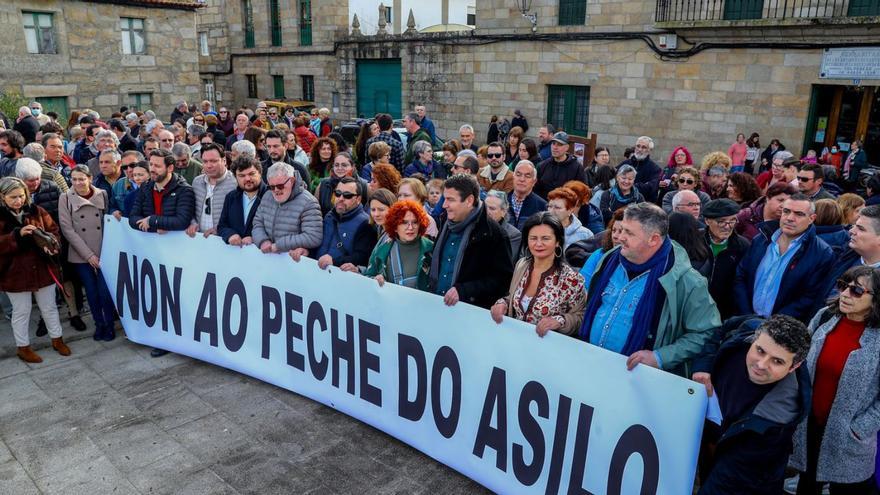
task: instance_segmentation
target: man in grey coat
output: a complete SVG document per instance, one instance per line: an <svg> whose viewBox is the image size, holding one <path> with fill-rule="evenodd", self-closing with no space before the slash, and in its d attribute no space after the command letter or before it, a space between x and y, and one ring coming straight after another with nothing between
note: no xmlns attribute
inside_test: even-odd
<svg viewBox="0 0 880 495"><path fill-rule="evenodd" d="M237 188L237 183L235 177L227 168L224 149L216 143L206 143L202 149L202 174L195 178L192 185L195 197L195 209L194 216L190 225L186 230L187 235L194 237L197 232L202 232L207 237L216 233L226 196Z"/></svg>
<svg viewBox="0 0 880 495"><path fill-rule="evenodd" d="M292 255L308 255L308 250L318 248L321 244L323 236L323 220L319 204L316 198L306 190L303 181L292 165L279 162L272 165L267 171L267 182L271 194L264 197L254 217L252 235L254 244L260 247L262 253L281 253L287 251Z"/></svg>

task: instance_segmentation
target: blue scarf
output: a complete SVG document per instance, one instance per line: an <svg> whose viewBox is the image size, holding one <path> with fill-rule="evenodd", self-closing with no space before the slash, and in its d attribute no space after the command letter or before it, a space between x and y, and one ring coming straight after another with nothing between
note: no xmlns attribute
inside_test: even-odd
<svg viewBox="0 0 880 495"><path fill-rule="evenodd" d="M590 297L579 334L581 339L589 342L591 329L597 313L602 303L601 294L607 286L613 274L620 264L629 272L641 273L649 271L643 294L639 301L632 319L632 326L621 354L628 356L644 348L651 327L655 321L655 312L663 290L659 283L659 278L667 272L671 266L672 256L672 243L667 236L660 248L649 260L642 264L635 264L629 261L620 254L620 249L613 250L604 266L595 285L590 288Z"/></svg>
<svg viewBox="0 0 880 495"><path fill-rule="evenodd" d="M609 190L614 197L617 202L625 205L631 202L635 201L635 188L631 189L629 195L624 196L621 192L618 186L616 184Z"/></svg>

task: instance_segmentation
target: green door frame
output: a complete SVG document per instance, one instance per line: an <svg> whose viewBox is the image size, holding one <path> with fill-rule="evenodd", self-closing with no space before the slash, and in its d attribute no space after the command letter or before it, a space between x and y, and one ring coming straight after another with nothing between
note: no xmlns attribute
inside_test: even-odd
<svg viewBox="0 0 880 495"><path fill-rule="evenodd" d="M358 59L356 63L356 114L371 117L377 113L388 113L395 118L401 117L403 108L402 101L402 76L400 59Z"/></svg>
<svg viewBox="0 0 880 495"><path fill-rule="evenodd" d="M38 97L34 99L43 106L43 113L52 111L58 114L58 122L62 122L66 123L69 117L68 98L67 96L58 96L56 97Z"/></svg>

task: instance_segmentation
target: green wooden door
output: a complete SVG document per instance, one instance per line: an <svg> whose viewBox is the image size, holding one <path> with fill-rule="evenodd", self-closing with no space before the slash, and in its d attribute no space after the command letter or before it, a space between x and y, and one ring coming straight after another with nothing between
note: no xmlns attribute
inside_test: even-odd
<svg viewBox="0 0 880 495"><path fill-rule="evenodd" d="M559 129L573 135L586 136L588 128L590 87L586 86L573 86L551 85L548 89L548 106L547 121Z"/></svg>
<svg viewBox="0 0 880 495"><path fill-rule="evenodd" d="M876 16L880 15L880 1L876 0L850 0L848 11L848 16Z"/></svg>
<svg viewBox="0 0 880 495"><path fill-rule="evenodd" d="M400 59L385 59L383 60L357 60L356 70L357 84L357 113L359 117L371 118L378 113L387 113L396 118L400 118L402 114L402 88L401 65Z"/></svg>
<svg viewBox="0 0 880 495"><path fill-rule="evenodd" d="M724 20L758 19L762 18L763 0L726 0L724 4Z"/></svg>
<svg viewBox="0 0 880 495"><path fill-rule="evenodd" d="M69 117L69 113L67 101L67 97L37 97L36 100L43 106L43 114L52 111L58 114L58 123L66 123Z"/></svg>

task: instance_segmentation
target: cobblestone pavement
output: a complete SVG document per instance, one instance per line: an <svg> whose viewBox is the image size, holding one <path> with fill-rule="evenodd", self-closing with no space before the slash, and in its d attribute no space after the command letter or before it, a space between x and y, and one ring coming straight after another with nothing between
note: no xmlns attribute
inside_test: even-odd
<svg viewBox="0 0 880 495"><path fill-rule="evenodd" d="M74 353L65 359L48 347L48 337L33 338L34 346L45 362L32 366L17 359L8 319L0 318L0 494L60 493L67 494L217 494L392 493L407 494L485 493L485 489L449 468L385 434L343 414L288 391L221 368L178 355L150 358L148 349L120 337L109 343L91 340L92 320L84 318L90 329L79 334L65 324L65 338Z"/></svg>

